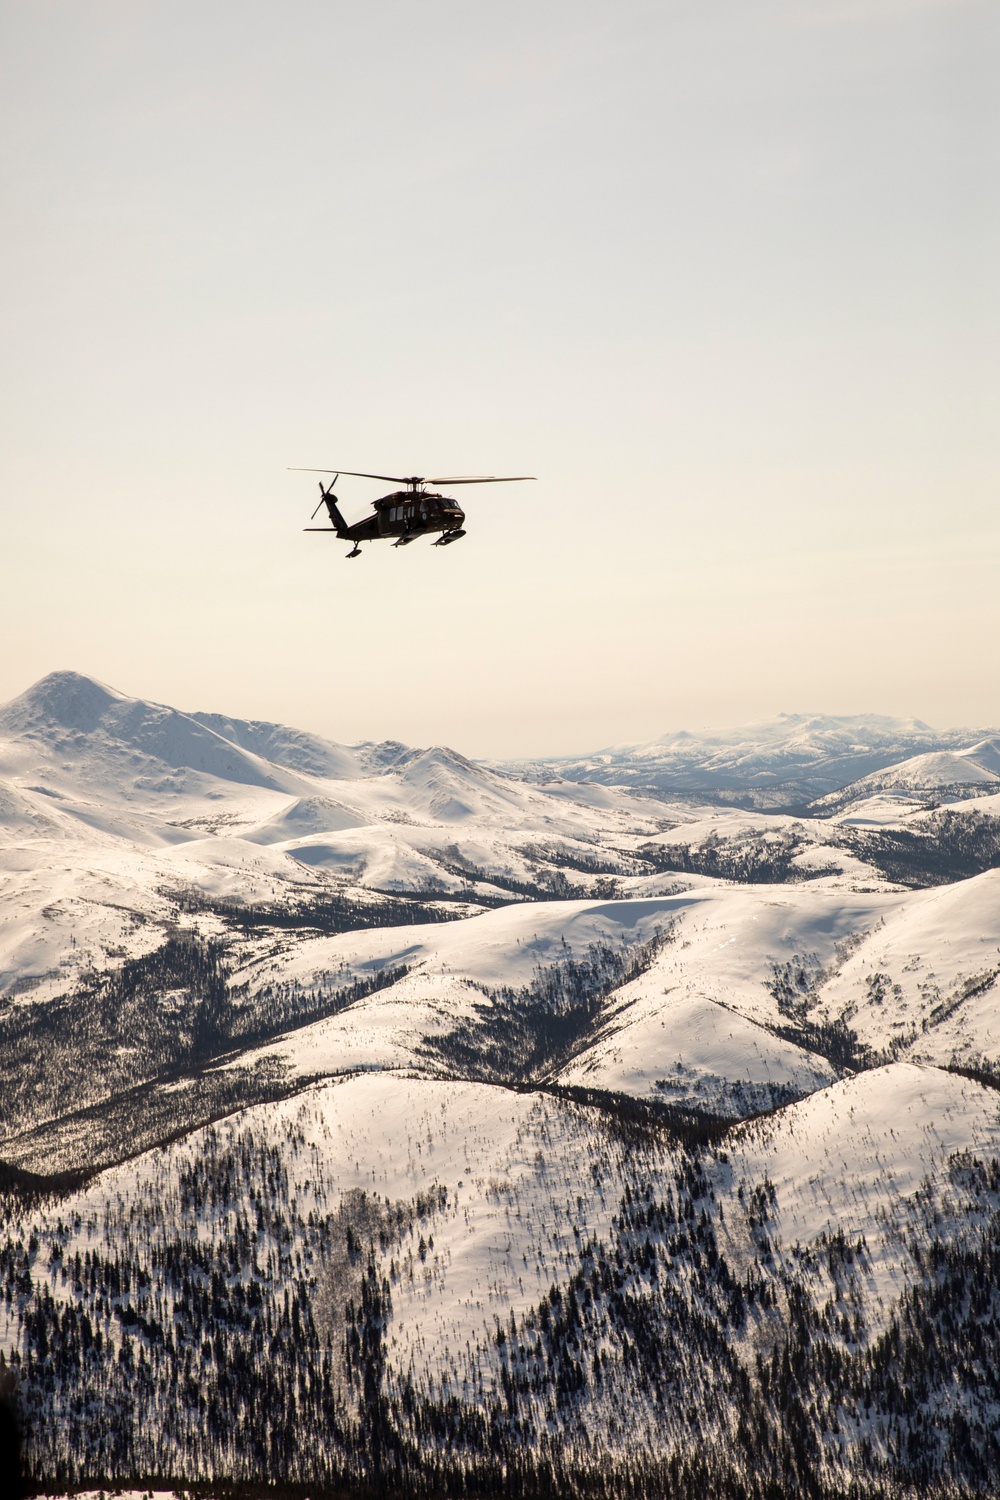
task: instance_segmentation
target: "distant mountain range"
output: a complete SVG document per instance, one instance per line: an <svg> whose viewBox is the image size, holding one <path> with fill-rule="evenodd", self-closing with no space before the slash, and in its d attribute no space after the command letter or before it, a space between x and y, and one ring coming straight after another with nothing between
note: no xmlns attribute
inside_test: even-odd
<svg viewBox="0 0 1000 1500"><path fill-rule="evenodd" d="M1000 730L932 729L921 721L876 715L839 716L783 714L770 721L696 735L681 731L644 744L614 746L588 755L480 763L485 770L532 782L584 782L743 806L833 806L830 798L857 782L866 795L895 786L927 791L951 786L986 789L995 781L1000 785ZM123 755L130 767L125 780L143 787L134 756L149 756L151 765L189 774L218 774L228 781L280 790L294 786L273 769L343 782L401 770L425 754L452 756L471 774L473 763L449 750L421 751L395 741L347 745L277 723L242 720L216 713L186 712L125 696L79 673L55 671L0 709L0 739L34 741L50 753L71 753L86 740L86 754L96 774L116 780ZM74 768L74 785L90 773L82 762Z"/></svg>
<svg viewBox="0 0 1000 1500"><path fill-rule="evenodd" d="M997 735L997 730L933 729L920 721L867 714L846 717L782 713L778 718L730 730L693 735L682 731L644 744L614 746L592 754L503 763L506 769L543 780L556 775L569 781L588 781L671 795L706 796L730 805L768 807L801 806L913 756L963 749Z"/></svg>

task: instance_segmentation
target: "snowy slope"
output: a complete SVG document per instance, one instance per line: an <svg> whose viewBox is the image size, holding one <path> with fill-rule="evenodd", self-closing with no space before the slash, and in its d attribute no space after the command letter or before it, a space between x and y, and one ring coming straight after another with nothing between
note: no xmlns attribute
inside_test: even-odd
<svg viewBox="0 0 1000 1500"><path fill-rule="evenodd" d="M402 871L395 875L384 851L383 827L440 830L439 847L453 842L466 825L495 829L494 841L523 846L538 838L582 840L591 846L608 833L640 838L669 825L673 816L665 807L621 793L574 801L492 772L443 747L413 752L397 745L341 747L278 725L235 722L211 715L194 716L123 695L74 673L54 673L0 710L0 839L47 819L67 835L89 828L139 843L175 842L190 835L237 834L257 843L288 847L289 857L311 866L350 864L354 877L364 883L407 887L408 834L397 833ZM443 869L435 877L448 889L468 885L468 878ZM370 853L362 836L340 845L340 833L371 828ZM522 854L513 863L522 881L533 878ZM319 837L322 846L314 850L307 841Z"/></svg>
<svg viewBox="0 0 1000 1500"><path fill-rule="evenodd" d="M790 1107L769 1121L740 1127L731 1138L733 1171L755 1181L767 1180L775 1186L778 1209L773 1221L776 1240L788 1246L817 1241L822 1234L867 1235L870 1245L890 1249L929 1175L939 1172L953 1154L967 1151L1000 1155L1000 1100L996 1092L968 1079L925 1066L898 1064L879 1068L841 1082Z"/></svg>
<svg viewBox="0 0 1000 1500"><path fill-rule="evenodd" d="M658 931L669 939L644 973L609 993L599 1016L574 1045L574 1055L551 1075L559 1084L618 1092L739 1117L825 1087L838 1073L800 1024L846 1019L864 1047L943 1063L1000 1058L995 981L1000 972L999 873L928 892L855 895L798 888L721 888L694 880L685 894L631 901L518 905L453 924L311 939L251 965L238 976L243 983L295 985L305 994L331 973L408 966L407 977L330 1018L268 1045L266 1053L297 1073L346 1071L353 1067L428 1066L421 1044L471 1015L482 996L473 986L527 987L536 973L585 956L594 944L634 948Z"/></svg>
<svg viewBox="0 0 1000 1500"><path fill-rule="evenodd" d="M887 907L876 931L817 992L821 1012L828 1017L846 1016L862 1041L875 1050L940 1062L957 1061L973 1066L977 1060L997 1057L1000 1040L997 980L1000 976L1000 871L991 871L968 881L910 895L894 908Z"/></svg>
<svg viewBox="0 0 1000 1500"><path fill-rule="evenodd" d="M215 713L195 712L189 717L227 741L253 754L291 771L323 779L350 780L365 774L365 766L355 747L349 747L291 727L270 722L241 720Z"/></svg>
<svg viewBox="0 0 1000 1500"><path fill-rule="evenodd" d="M827 815L842 812L868 800L887 796L925 806L932 797L935 801L996 794L1000 789L1000 744L994 739L986 739L963 749L931 752L912 757L863 777L844 788L816 800L812 806L813 811Z"/></svg>
<svg viewBox="0 0 1000 1500"><path fill-rule="evenodd" d="M840 1076L851 1050L830 1053L817 1024L846 1020L861 1045L877 1055L907 1052L946 1063L1000 1058L992 986L999 964L994 876L931 892L855 895L806 888L728 887L692 880L683 894L629 901L520 903L455 922L287 938L268 933L232 949L231 989L248 1005L282 995L304 1021L273 1040L240 1049L221 1069L274 1078L287 1090L315 1078L388 1070L447 1076L497 1076L491 1050L490 994L530 995L536 984L602 952L628 959L657 937L661 944L636 977L595 992L598 1004L580 1008L578 1024L538 1064L539 1076L561 1086L634 1096L650 1103L737 1119L761 1113L825 1088ZM58 1117L40 1132L34 1125L5 1143L6 1158L32 1170L78 1165L97 1122L64 1136ZM384 975L390 983L310 1021L329 996ZM57 963L29 995L65 989L65 968ZM143 1107L159 1120L173 1084L155 1087ZM923 1008L918 1012L892 978L899 972ZM154 909L141 931L147 952L159 915ZM61 898L64 910L77 911L69 887ZM919 933L925 957L918 963L911 945ZM927 991L926 973L938 975L932 993Z"/></svg>

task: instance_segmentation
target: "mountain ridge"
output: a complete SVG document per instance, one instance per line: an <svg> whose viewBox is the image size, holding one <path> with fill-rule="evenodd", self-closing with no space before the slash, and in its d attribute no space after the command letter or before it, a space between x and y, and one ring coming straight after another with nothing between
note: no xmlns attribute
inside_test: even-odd
<svg viewBox="0 0 1000 1500"><path fill-rule="evenodd" d="M142 723L152 712L193 725L250 756L292 771L349 780L394 767L427 753L457 756L468 768L474 764L537 781L556 774L562 779L685 792L809 786L847 772L844 785L916 755L950 750L971 755L970 748L996 740L1000 731L987 729L934 729L917 719L870 714L836 716L792 713L726 730L670 732L648 742L615 745L584 755L473 762L448 746L416 748L397 741L344 743L282 724L202 711L187 712L127 695L79 672L53 671L0 708L0 737L38 734L54 726L72 733L93 733L104 720L120 730L135 749L147 748L154 725ZM824 785L824 793L841 789Z"/></svg>

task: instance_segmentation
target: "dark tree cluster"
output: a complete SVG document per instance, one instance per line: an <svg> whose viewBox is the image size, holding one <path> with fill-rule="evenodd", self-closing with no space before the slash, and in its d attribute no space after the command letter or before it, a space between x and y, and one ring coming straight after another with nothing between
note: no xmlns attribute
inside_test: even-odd
<svg viewBox="0 0 1000 1500"><path fill-rule="evenodd" d="M198 1080L197 1075L217 1057L337 1013L365 996L393 984L407 973L405 965L377 970L365 976L331 974L306 989L295 984L234 985L231 980L232 957L224 942L206 939L194 930L177 928L153 951L105 972L87 974L76 990L43 1004L19 1003L0 1016L0 1068L5 1078L3 1122L9 1135L21 1134L39 1120L54 1119L121 1096L127 1115L149 1103L142 1085L193 1076L196 1095L225 1093L226 1079ZM243 1071L242 1080L251 1085L235 1100L245 1103L279 1095L283 1090L256 1087ZM219 1110L197 1106L188 1118L197 1124ZM110 1133L116 1109L112 1102L103 1133ZM101 1153L90 1153L88 1166L100 1165ZM159 1139L154 1128L145 1145ZM183 1110L172 1128L185 1121Z"/></svg>
<svg viewBox="0 0 1000 1500"><path fill-rule="evenodd" d="M616 947L604 942L591 944L582 960L569 956L552 965L538 968L532 983L523 989L478 987L487 998L474 1006L474 1017L461 1020L452 1030L427 1040L421 1048L424 1055L469 1078L520 1085L541 1081L563 1063L592 1031L611 992L648 970L673 933L670 929L642 943Z"/></svg>
<svg viewBox="0 0 1000 1500"><path fill-rule="evenodd" d="M538 901L582 899L595 895L594 889L568 880L562 868L536 864L533 879L525 879L494 869L485 869L469 860L453 847L437 860L442 868L457 878L476 883L477 890L485 887L522 901ZM481 896L477 895L471 898L479 901ZM490 904L504 904L502 900Z"/></svg>
<svg viewBox="0 0 1000 1500"><path fill-rule="evenodd" d="M349 892L328 888L311 897L292 897L280 902L236 902L207 896L194 889L179 894L169 892L181 911L193 915L204 913L220 918L232 932L248 936L263 932L292 931L301 934L332 934L386 927L443 922L461 918L466 913L436 896L429 899L423 896L373 891L361 892L356 887Z"/></svg>
<svg viewBox="0 0 1000 1500"><path fill-rule="evenodd" d="M893 883L916 888L952 883L1000 867L1000 819L972 808L968 810L942 809L923 819L919 826L897 829L864 829L845 825L825 830L825 841L864 862ZM804 823L793 823L788 828L721 834L714 831L699 843L645 843L635 853L648 870L694 873L741 883L782 883L814 878L817 869L799 870L794 857L813 846Z"/></svg>
<svg viewBox="0 0 1000 1500"><path fill-rule="evenodd" d="M845 827L838 832L837 841L893 882L912 887L927 887L956 882L1000 867L1000 820L971 808L966 810L942 809L923 819L919 828L867 830Z"/></svg>
<svg viewBox="0 0 1000 1500"><path fill-rule="evenodd" d="M743 883L781 883L801 877L792 865L793 858L805 845L792 829L725 836L713 832L699 844L689 845L680 842L644 844L637 852L652 870L691 873Z"/></svg>

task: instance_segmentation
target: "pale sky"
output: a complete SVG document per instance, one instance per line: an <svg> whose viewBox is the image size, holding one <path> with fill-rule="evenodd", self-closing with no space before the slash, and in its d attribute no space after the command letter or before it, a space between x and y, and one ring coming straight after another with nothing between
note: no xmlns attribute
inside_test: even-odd
<svg viewBox="0 0 1000 1500"><path fill-rule="evenodd" d="M911 713L938 725L1000 722L1000 492L997 267L1000 263L1000 6L991 0L148 0L6 0L0 11L0 365L3 586L0 592L0 700L56 667L85 671L127 692L195 709L282 720L346 741L390 737L488 756L571 752L790 711ZM303 534L319 490L290 464L409 473L535 473L538 483L464 489L469 536L451 548L371 546L351 562L341 541ZM337 487L351 520L387 488L354 479Z"/></svg>

